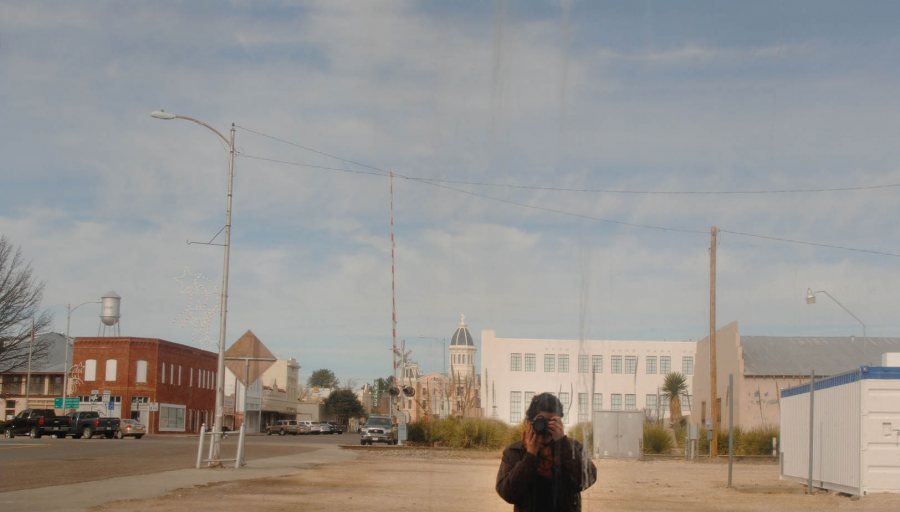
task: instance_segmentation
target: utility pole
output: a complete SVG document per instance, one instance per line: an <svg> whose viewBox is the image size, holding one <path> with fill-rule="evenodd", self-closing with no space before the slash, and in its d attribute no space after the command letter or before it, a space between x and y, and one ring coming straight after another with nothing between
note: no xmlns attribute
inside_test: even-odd
<svg viewBox="0 0 900 512"><path fill-rule="evenodd" d="M718 431L719 427L718 418L719 411L717 395L717 366L716 343L716 267L717 227L712 225L710 233L711 234L710 245L710 324L709 347L710 369L711 409L711 417L712 433L711 442L709 450L710 458L714 459L717 455Z"/></svg>

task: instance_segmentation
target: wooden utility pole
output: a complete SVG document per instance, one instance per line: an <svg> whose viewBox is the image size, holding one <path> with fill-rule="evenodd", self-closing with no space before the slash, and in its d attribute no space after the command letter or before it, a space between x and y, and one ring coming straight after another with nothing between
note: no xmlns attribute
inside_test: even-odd
<svg viewBox="0 0 900 512"><path fill-rule="evenodd" d="M717 229L716 225L711 227L710 256L710 324L709 347L710 373L711 405L711 418L712 434L710 448L709 447L710 458L717 457L717 450L719 422L718 424L719 411L717 395L717 366L716 343L716 265Z"/></svg>

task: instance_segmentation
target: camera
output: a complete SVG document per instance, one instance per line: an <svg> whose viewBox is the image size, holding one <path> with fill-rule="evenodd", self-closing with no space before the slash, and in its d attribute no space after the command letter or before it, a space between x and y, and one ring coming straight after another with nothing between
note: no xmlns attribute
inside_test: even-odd
<svg viewBox="0 0 900 512"><path fill-rule="evenodd" d="M549 429L549 421L546 417L542 416L538 416L531 422L533 432L538 435L542 435L545 436L550 434Z"/></svg>

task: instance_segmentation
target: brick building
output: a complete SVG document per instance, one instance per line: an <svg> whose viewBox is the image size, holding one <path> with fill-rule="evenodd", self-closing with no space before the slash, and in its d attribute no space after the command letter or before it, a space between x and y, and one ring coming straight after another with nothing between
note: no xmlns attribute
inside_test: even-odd
<svg viewBox="0 0 900 512"><path fill-rule="evenodd" d="M201 424L211 425L214 419L217 355L212 352L155 338L111 337L83 337L75 339L73 353L74 368L71 375L71 395L81 397L82 409L105 408L110 416L137 419L148 427L149 432L199 432Z"/></svg>

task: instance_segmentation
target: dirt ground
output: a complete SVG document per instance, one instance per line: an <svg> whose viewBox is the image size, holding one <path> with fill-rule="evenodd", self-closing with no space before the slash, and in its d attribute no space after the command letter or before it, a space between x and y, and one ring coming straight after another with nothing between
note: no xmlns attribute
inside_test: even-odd
<svg viewBox="0 0 900 512"><path fill-rule="evenodd" d="M384 512L455 511L510 511L513 507L501 500L493 489L499 461L498 454L465 454L420 450L416 451L362 451L356 460L339 464L326 464L285 477L224 483L177 491L167 496L150 500L109 503L99 510L161 511L180 510L205 511L288 511L315 510ZM727 465L720 463L690 463L679 460L642 461L597 460L598 482L583 494L584 511L767 511L815 511L842 510L865 511L900 511L900 494L866 496L860 499L823 491L807 496L803 484L778 480L778 466L770 463L735 463L732 488L727 488Z"/></svg>

